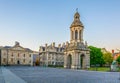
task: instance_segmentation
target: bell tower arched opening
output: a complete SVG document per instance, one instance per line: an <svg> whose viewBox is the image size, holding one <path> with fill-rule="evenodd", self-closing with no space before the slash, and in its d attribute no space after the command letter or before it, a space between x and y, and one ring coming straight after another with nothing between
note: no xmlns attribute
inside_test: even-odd
<svg viewBox="0 0 120 83"><path fill-rule="evenodd" d="M79 31L75 30L75 40L79 39L78 38L78 32Z"/></svg>

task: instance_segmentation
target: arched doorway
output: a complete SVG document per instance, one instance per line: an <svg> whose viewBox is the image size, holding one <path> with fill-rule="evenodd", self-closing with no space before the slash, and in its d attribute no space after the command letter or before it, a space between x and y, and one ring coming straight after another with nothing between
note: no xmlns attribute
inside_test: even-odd
<svg viewBox="0 0 120 83"><path fill-rule="evenodd" d="M18 66L20 63L19 59L17 62Z"/></svg>
<svg viewBox="0 0 120 83"><path fill-rule="evenodd" d="M72 63L72 55L68 55L67 60L67 66L70 70Z"/></svg>
<svg viewBox="0 0 120 83"><path fill-rule="evenodd" d="M81 68L85 68L85 61L84 63L85 59L85 55L83 53L80 57L80 60Z"/></svg>

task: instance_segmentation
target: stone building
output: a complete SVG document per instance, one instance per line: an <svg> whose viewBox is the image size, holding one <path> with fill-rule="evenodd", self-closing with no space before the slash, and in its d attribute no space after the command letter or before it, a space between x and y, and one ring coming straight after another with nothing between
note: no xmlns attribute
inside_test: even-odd
<svg viewBox="0 0 120 83"><path fill-rule="evenodd" d="M80 20L80 15L77 11L74 16L74 20L70 27L70 43L68 42L67 41L66 46L64 52L64 68L71 68L75 69L84 68L89 68L90 66L90 51L87 46L87 42L84 43L83 40L83 33L84 27L81 21Z"/></svg>
<svg viewBox="0 0 120 83"><path fill-rule="evenodd" d="M19 42L15 42L15 45L14 46L10 46L0 47L0 65L31 65L32 61L31 63L32 59L31 55L33 52L33 51L27 48L22 48L24 47L20 46Z"/></svg>
<svg viewBox="0 0 120 83"><path fill-rule="evenodd" d="M50 45L45 44L45 46L40 46L39 52L40 58L40 65L45 66L49 66L53 65L53 66L57 65L55 66L63 66L64 64L64 45L63 43L62 47L60 43L57 48L55 45L55 43L53 43Z"/></svg>

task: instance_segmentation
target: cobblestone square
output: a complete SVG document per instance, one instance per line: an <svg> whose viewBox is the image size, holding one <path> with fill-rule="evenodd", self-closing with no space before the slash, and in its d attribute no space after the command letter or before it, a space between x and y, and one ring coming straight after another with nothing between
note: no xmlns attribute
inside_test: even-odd
<svg viewBox="0 0 120 83"><path fill-rule="evenodd" d="M0 83L12 83L9 81L13 80L17 80L13 82L16 83L17 82L21 83L22 81L20 80L22 80L26 83L120 83L119 77L119 73L117 72L100 72L92 71L80 70L64 69L51 68L43 67L37 67L21 66L12 66L8 67L4 67L0 69ZM4 75L6 72L7 77L3 77L6 75ZM13 74L12 76L9 74ZM7 71L4 72L4 70L5 70ZM8 80L9 82L5 81ZM7 73L10 72L12 73Z"/></svg>

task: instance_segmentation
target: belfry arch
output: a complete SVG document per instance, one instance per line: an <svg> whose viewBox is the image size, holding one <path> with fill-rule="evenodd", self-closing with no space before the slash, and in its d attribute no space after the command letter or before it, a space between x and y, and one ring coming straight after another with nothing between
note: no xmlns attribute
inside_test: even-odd
<svg viewBox="0 0 120 83"><path fill-rule="evenodd" d="M75 40L79 39L78 38L78 32L79 31L75 30Z"/></svg>

